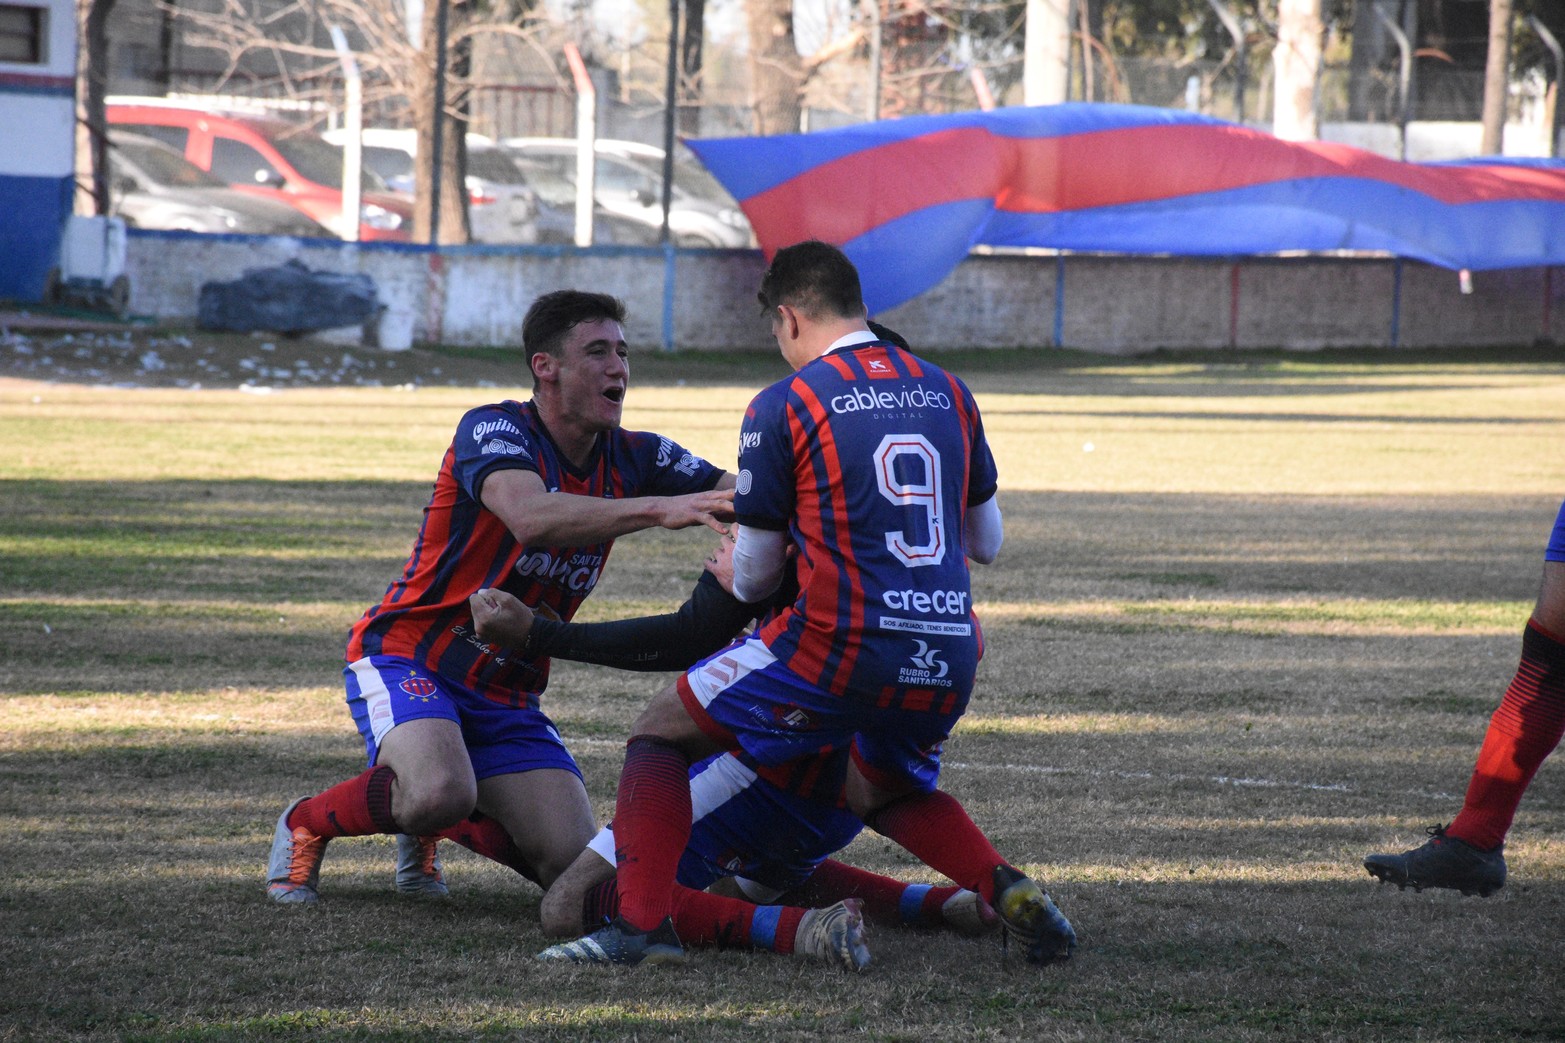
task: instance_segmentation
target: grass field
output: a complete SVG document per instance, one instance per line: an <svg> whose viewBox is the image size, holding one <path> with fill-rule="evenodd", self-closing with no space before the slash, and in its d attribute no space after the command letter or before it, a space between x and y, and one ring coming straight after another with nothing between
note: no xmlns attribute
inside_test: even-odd
<svg viewBox="0 0 1565 1043"><path fill-rule="evenodd" d="M418 903L393 893L389 839L334 842L318 908L274 907L260 887L272 825L282 805L360 770L363 748L340 702L344 631L401 567L439 458L463 409L522 389L291 389L270 395L0 382L0 869L0 1040L1076 1040L1565 1040L1565 760L1544 764L1507 845L1512 881L1490 900L1380 888L1359 866L1365 852L1406 848L1456 812L1483 728L1514 669L1550 526L1565 490L1565 359L1344 355L1112 361L998 353L946 360L976 388L1001 470L1007 540L998 563L974 575L989 648L970 713L947 748L945 782L1012 859L1046 882L1082 938L1072 964L1042 970L1002 958L999 943L881 929L864 976L759 953L700 953L680 972L537 967L536 888L445 844L452 900ZM639 367L626 416L728 466L748 394L779 372L775 359L717 366L660 359ZM601 815L610 807L628 722L659 679L559 663L546 703L579 758ZM583 619L672 609L695 580L707 538L683 532L624 538ZM913 878L934 879L890 844L867 834L847 849L848 861Z"/></svg>

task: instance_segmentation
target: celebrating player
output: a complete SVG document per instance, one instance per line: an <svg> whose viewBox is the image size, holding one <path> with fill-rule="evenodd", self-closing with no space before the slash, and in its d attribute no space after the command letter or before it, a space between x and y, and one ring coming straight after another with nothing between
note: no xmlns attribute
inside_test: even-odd
<svg viewBox="0 0 1565 1043"><path fill-rule="evenodd" d="M812 240L777 252L758 293L782 355L797 372L756 395L741 428L734 591L743 600L760 601L783 580L794 545L801 591L795 602L746 642L712 655L654 698L633 726L614 815L620 912L614 922L573 945L591 962L677 964L686 957L670 916L676 871L692 826L688 765L709 753L739 749L763 766L776 767L810 754L847 749L847 803L861 820L995 907L1008 931L1037 963L1070 957L1075 932L1038 885L1004 861L955 800L936 788L940 746L966 707L980 650L966 558L992 562L1002 539L995 469L972 393L957 379L869 331L856 270L837 248Z"/></svg>
<svg viewBox="0 0 1565 1043"><path fill-rule="evenodd" d="M1364 859L1365 870L1382 881L1405 886L1455 889L1466 895L1488 896L1502 887L1507 873L1502 846L1521 799L1537 770L1565 735L1565 507L1563 503L1546 549L1540 593L1523 634L1520 664L1486 730L1460 813L1449 825L1429 827L1430 841L1402 854L1371 854Z"/></svg>
<svg viewBox="0 0 1565 1043"><path fill-rule="evenodd" d="M565 289L538 297L523 320L523 342L533 377L532 400L485 405L465 413L444 458L406 569L350 631L345 672L348 704L366 745L370 768L353 778L287 806L277 821L268 869L267 893L280 903L314 902L324 847L334 837L384 833L408 835L399 841L399 880L430 881L435 836L445 835L548 886L592 838L596 826L579 770L538 701L550 672L548 659L502 654L475 635L468 597L484 586L503 589L561 619L569 619L594 588L616 537L646 528L706 525L723 532L731 511L733 477L662 437L619 427L629 375L623 303L607 295Z"/></svg>
<svg viewBox="0 0 1565 1043"><path fill-rule="evenodd" d="M719 754L691 768L692 804L700 811L680 865L672 912L675 928L686 943L758 948L817 957L858 971L869 961L858 920L930 927L945 926L970 935L993 929L996 914L975 893L954 887L910 884L828 859L862 829L863 824L841 804L847 764L845 751L838 752L771 771L735 754ZM732 540L722 539L688 600L674 613L609 622L567 623L537 618L525 605L502 591L481 590L471 598L476 630L485 641L535 654L647 671L684 669L719 648L757 616L757 606L741 603L729 593ZM606 827L548 890L540 909L544 933L567 938L612 919L618 910L611 828ZM759 610L763 617L791 603L798 587L788 582ZM572 961L576 950L562 945L555 957Z"/></svg>

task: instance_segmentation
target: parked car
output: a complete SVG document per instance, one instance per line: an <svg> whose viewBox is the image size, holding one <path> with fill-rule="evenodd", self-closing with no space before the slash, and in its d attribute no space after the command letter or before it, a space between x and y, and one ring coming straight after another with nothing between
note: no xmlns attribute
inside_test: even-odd
<svg viewBox="0 0 1565 1043"><path fill-rule="evenodd" d="M293 206L239 191L189 163L178 151L152 138L118 131L109 134L107 156L110 215L122 218L128 226L149 229L327 238L332 235L324 226Z"/></svg>
<svg viewBox="0 0 1565 1043"><path fill-rule="evenodd" d="M669 217L670 231L676 245L720 248L751 247L756 242L746 217L722 187L695 159L677 156ZM596 203L621 218L652 228L656 239L662 225L663 151L651 145L601 138L594 143L596 156L594 193ZM577 143L575 139L520 137L503 139L500 144L528 163L547 168L557 177L575 186Z"/></svg>
<svg viewBox="0 0 1565 1043"><path fill-rule="evenodd" d="M565 177L554 163L542 162L533 157L510 153L539 196L538 242L547 244L570 245L575 243L575 222L576 192L574 179ZM616 213L597 203L594 208L593 239L595 244L651 246L660 243L660 224L654 225Z"/></svg>
<svg viewBox="0 0 1565 1043"><path fill-rule="evenodd" d="M538 196L510 154L482 135L470 134L467 138L467 174L468 212L472 240L480 244L537 243ZM367 128L361 132L361 154L363 165L381 177L392 189L412 194L417 143L416 130L399 128ZM329 142L342 148L346 140L345 131L335 130L322 135Z"/></svg>
<svg viewBox="0 0 1565 1043"><path fill-rule="evenodd" d="M343 235L342 151L311 131L271 115L204 108L157 99L110 98L105 110L109 125L159 140L180 151L188 161L238 190L294 205L337 235ZM389 191L379 177L366 170L362 179L358 237L362 240L407 241L411 230L412 198Z"/></svg>

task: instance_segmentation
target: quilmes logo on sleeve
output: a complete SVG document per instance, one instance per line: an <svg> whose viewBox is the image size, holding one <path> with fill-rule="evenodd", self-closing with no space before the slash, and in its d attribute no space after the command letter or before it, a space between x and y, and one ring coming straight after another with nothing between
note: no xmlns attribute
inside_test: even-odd
<svg viewBox="0 0 1565 1043"><path fill-rule="evenodd" d="M521 436L522 433L512 422L502 419L497 420L484 421L475 425L472 431L472 437L475 442L481 442L488 435L492 433L503 433Z"/></svg>
<svg viewBox="0 0 1565 1043"><path fill-rule="evenodd" d="M681 457L674 468L679 474L694 475L703 461L693 454L686 452ZM658 467L663 468L668 467L673 461L673 452L675 447L671 440L665 437L661 437L656 462Z"/></svg>

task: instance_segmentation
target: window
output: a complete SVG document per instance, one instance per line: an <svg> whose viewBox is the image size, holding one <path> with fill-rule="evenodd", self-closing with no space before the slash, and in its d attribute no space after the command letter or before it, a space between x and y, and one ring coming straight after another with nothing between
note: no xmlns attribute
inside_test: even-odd
<svg viewBox="0 0 1565 1043"><path fill-rule="evenodd" d="M660 180L652 177L630 164L600 157L597 162L596 175L599 192L610 192L630 197L642 193L646 198L661 199Z"/></svg>
<svg viewBox="0 0 1565 1043"><path fill-rule="evenodd" d="M229 138L214 137L212 147L211 173L225 182L236 185L278 187L284 182L283 177L266 159L259 151L248 145Z"/></svg>
<svg viewBox="0 0 1565 1043"><path fill-rule="evenodd" d="M44 8L5 4L0 4L0 62L24 64L42 64L46 59L45 47L46 33L46 12Z"/></svg>
<svg viewBox="0 0 1565 1043"><path fill-rule="evenodd" d="M183 127L149 124L123 123L114 123L115 128L158 140L184 154L189 134L188 129Z"/></svg>

